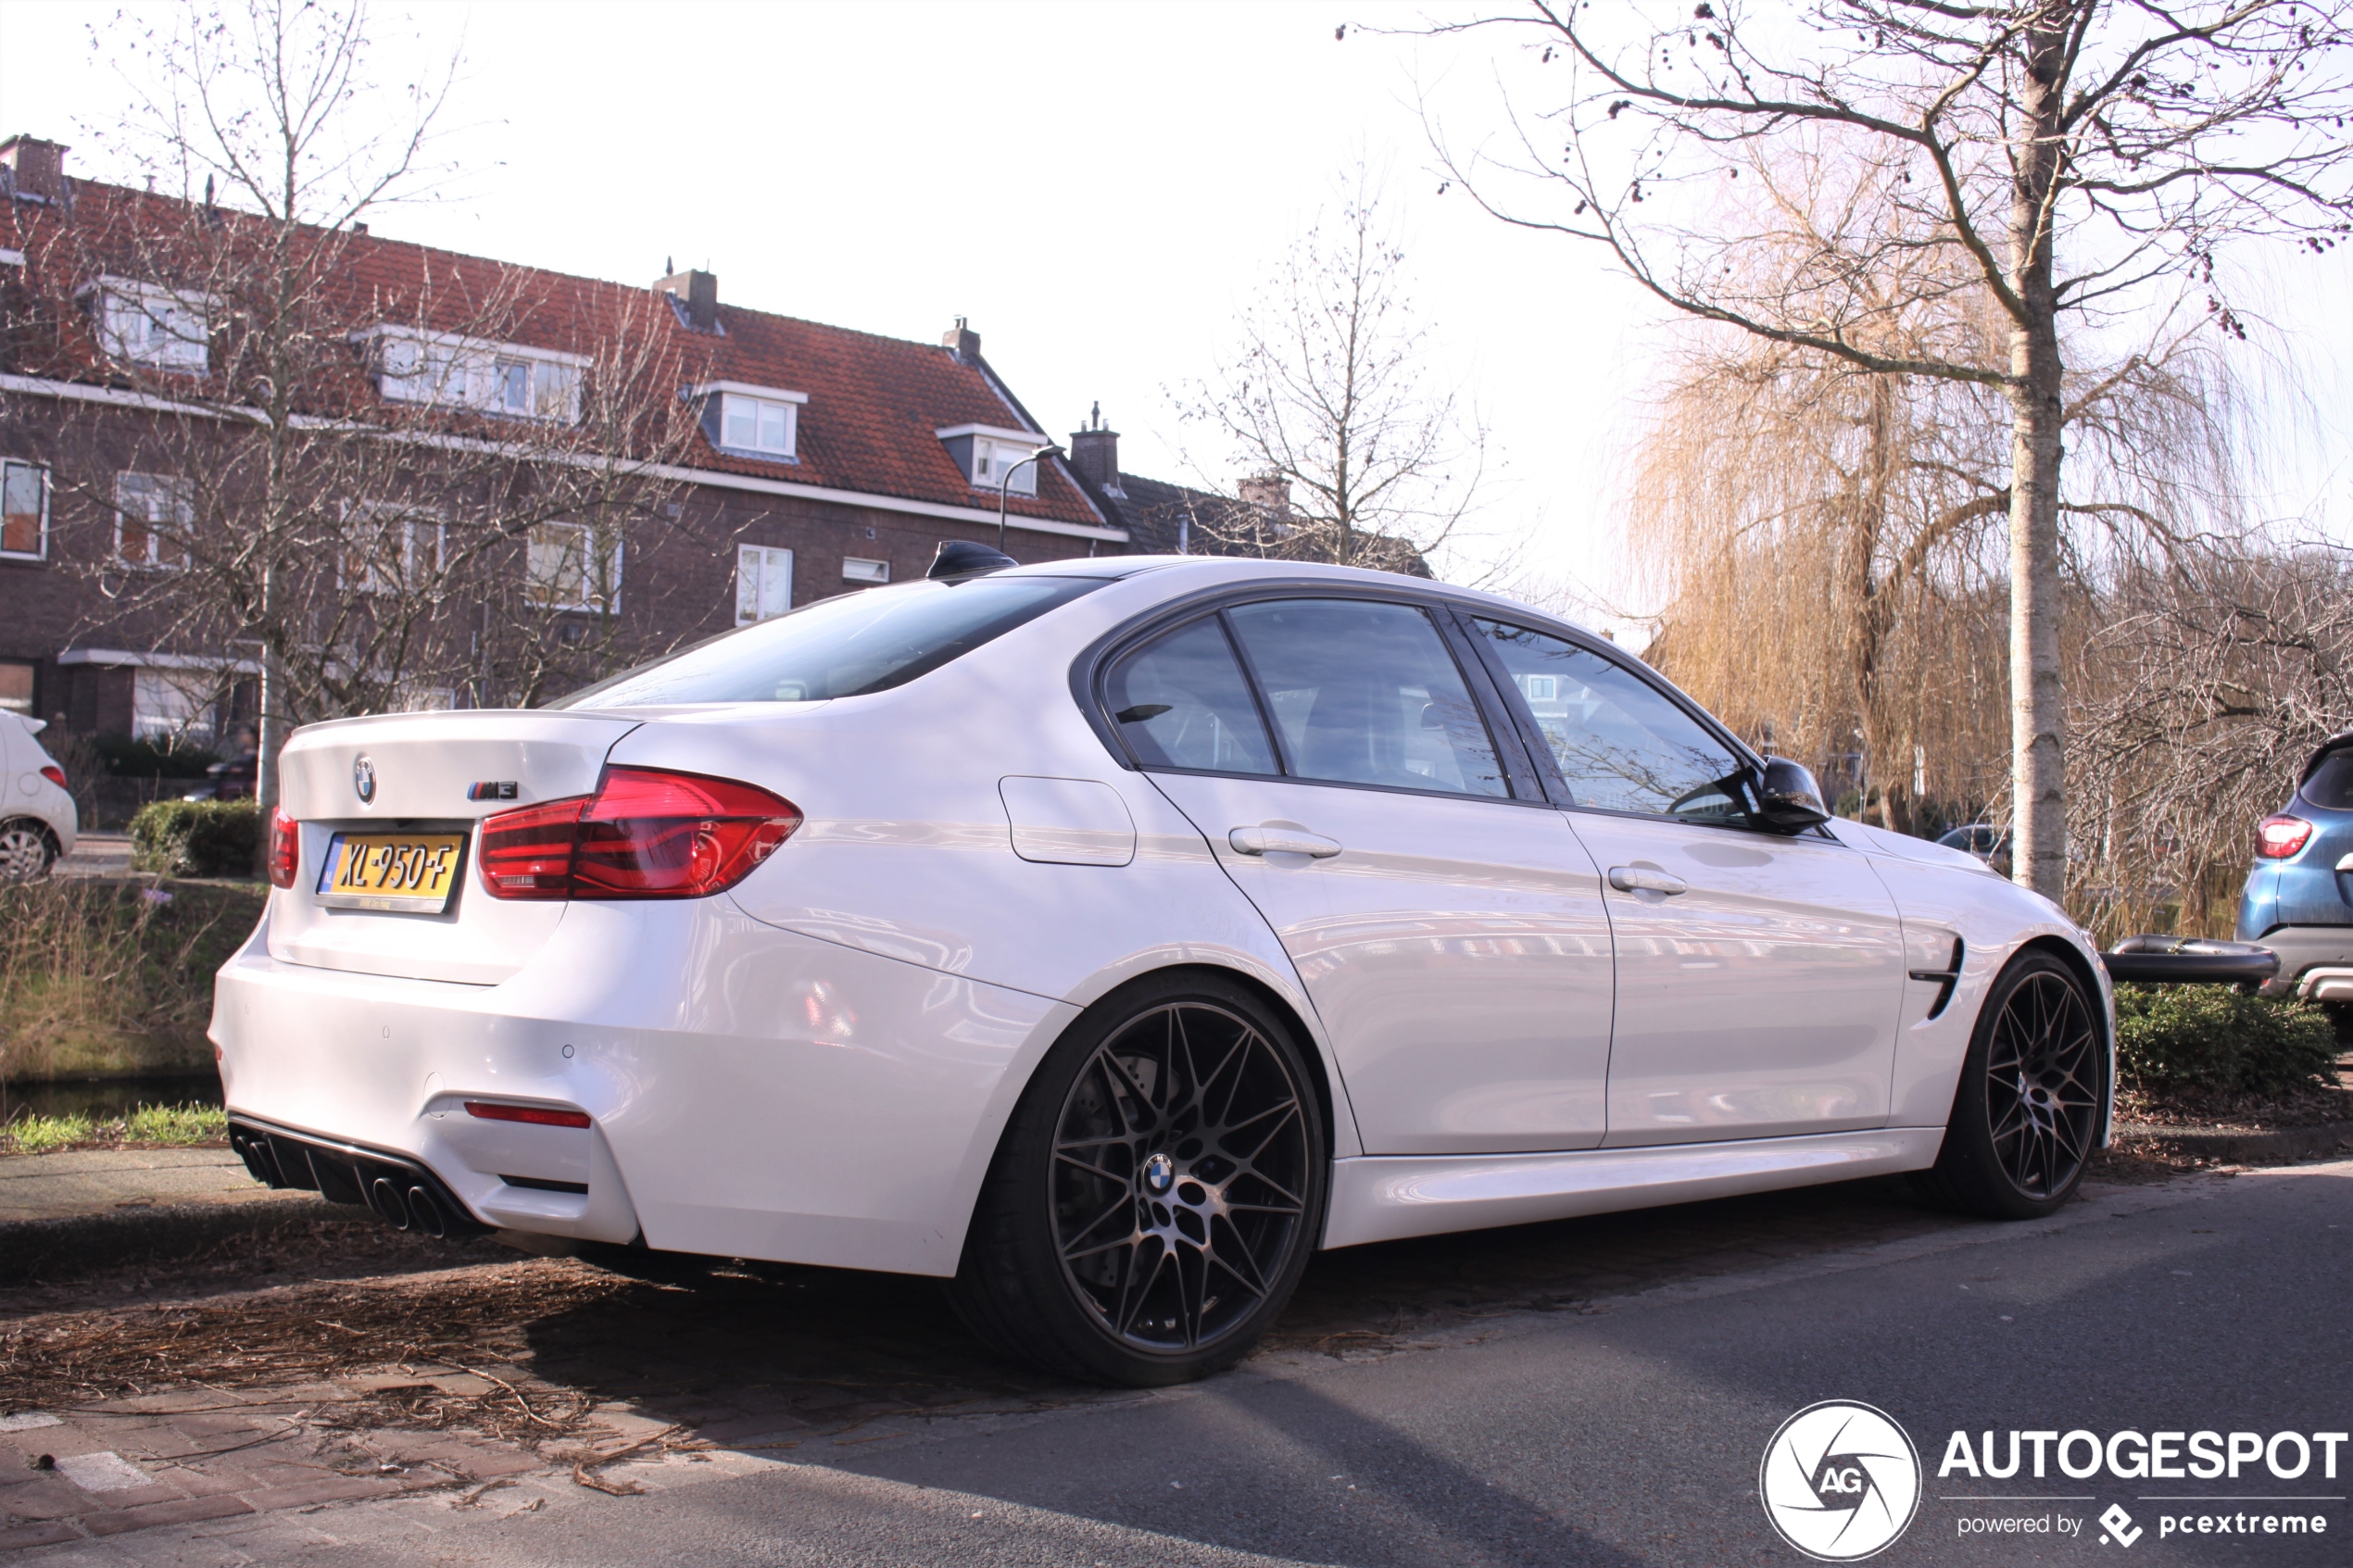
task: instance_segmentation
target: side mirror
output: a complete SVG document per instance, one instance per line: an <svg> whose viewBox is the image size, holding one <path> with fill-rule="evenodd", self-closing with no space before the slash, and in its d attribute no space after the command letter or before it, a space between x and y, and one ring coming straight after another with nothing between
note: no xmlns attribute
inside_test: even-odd
<svg viewBox="0 0 2353 1568"><path fill-rule="evenodd" d="M1793 832L1827 822L1831 816L1813 774L1803 765L1786 759L1768 758L1756 788L1759 819L1769 827Z"/></svg>

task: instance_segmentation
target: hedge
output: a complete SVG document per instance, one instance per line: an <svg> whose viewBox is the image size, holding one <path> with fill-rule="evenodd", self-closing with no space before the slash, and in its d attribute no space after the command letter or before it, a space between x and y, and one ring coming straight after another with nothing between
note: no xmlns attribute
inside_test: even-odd
<svg viewBox="0 0 2353 1568"><path fill-rule="evenodd" d="M2187 1090L2232 1094L2274 1094L2333 1081L2338 1047L2333 1022L2320 1005L2246 994L2226 985L2117 985L2119 1077L2127 1085L2155 1092Z"/></svg>
<svg viewBox="0 0 2353 1568"><path fill-rule="evenodd" d="M130 824L134 865L140 870L178 876L246 876L254 872L259 831L258 809L253 801L157 801L140 809Z"/></svg>

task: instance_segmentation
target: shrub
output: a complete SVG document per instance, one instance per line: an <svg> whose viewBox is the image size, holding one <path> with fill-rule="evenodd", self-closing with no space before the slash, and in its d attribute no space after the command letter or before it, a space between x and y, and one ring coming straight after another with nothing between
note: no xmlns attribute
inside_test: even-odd
<svg viewBox="0 0 2353 1568"><path fill-rule="evenodd" d="M178 876L242 876L253 873L259 830L258 809L253 801L157 801L140 809L130 824L134 863L141 870Z"/></svg>
<svg viewBox="0 0 2353 1568"><path fill-rule="evenodd" d="M2122 985L2116 986L2120 1077L2129 1085L2154 1092L2184 1090L2233 1094L2273 1094L2333 1081L2337 1047L2331 1020L2318 1005L2242 993L2233 987L2205 985Z"/></svg>
<svg viewBox="0 0 2353 1568"><path fill-rule="evenodd" d="M219 759L208 748L189 743L107 734L96 739L95 749L109 773L121 777L203 779L210 764Z"/></svg>

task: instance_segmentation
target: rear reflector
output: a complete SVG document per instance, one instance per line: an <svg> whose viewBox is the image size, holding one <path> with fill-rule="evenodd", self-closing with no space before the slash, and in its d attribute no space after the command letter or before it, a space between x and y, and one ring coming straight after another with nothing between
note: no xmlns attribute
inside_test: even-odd
<svg viewBox="0 0 2353 1568"><path fill-rule="evenodd" d="M586 1112L494 1102L467 1101L464 1108L471 1116L481 1119L575 1128L588 1128L592 1119Z"/></svg>
<svg viewBox="0 0 2353 1568"><path fill-rule="evenodd" d="M577 797L492 815L483 822L480 861L484 884L494 897L509 899L631 899L702 897L739 883L799 827L802 816L793 804L752 784L700 775L639 768L608 767L595 797Z"/></svg>
<svg viewBox="0 0 2353 1568"><path fill-rule="evenodd" d="M268 868L269 880L273 886L289 890L295 885L299 867L300 838L298 823L281 809L273 807L270 822Z"/></svg>

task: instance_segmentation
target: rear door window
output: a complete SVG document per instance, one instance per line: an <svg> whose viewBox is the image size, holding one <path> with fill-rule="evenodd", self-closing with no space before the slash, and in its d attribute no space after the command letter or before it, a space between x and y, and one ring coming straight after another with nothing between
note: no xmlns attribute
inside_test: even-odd
<svg viewBox="0 0 2353 1568"><path fill-rule="evenodd" d="M1279 733L1286 771L1299 778L1498 797L1510 795L1496 750L1460 671L1428 612L1411 606L1383 602L1314 598L1243 604L1227 612Z"/></svg>
<svg viewBox="0 0 2353 1568"><path fill-rule="evenodd" d="M2320 809L2336 810L2353 810L2353 749L2342 749L2333 753L2323 759L2299 792L2307 802Z"/></svg>

